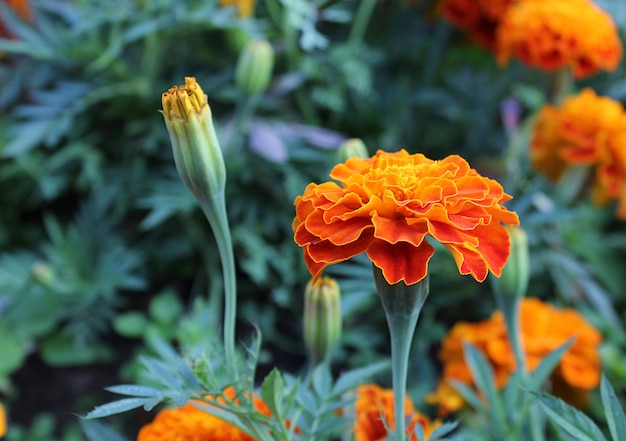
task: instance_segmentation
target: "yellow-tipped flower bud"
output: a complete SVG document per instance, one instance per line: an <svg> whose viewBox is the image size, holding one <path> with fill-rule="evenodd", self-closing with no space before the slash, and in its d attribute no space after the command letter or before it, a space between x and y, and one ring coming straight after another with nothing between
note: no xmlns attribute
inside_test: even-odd
<svg viewBox="0 0 626 441"><path fill-rule="evenodd" d="M344 141L340 146L338 150L338 162L341 163L352 157L357 157L363 159L369 158L370 155L364 143L361 139L357 138L351 138Z"/></svg>
<svg viewBox="0 0 626 441"><path fill-rule="evenodd" d="M519 298L525 295L527 290L530 276L530 264L528 240L526 233L521 227L517 227L505 226L509 234L511 245L511 249L509 259L504 267L500 278L492 277L492 281L494 288L501 295L511 298Z"/></svg>
<svg viewBox="0 0 626 441"><path fill-rule="evenodd" d="M339 340L342 326L340 298L340 288L334 279L327 277L322 277L314 281L310 281L307 285L305 292L304 321L304 340L313 364L327 359Z"/></svg>
<svg viewBox="0 0 626 441"><path fill-rule="evenodd" d="M172 145L174 158L179 175L189 190L200 200L210 200L224 193L226 175L223 157L213 125L211 111L208 105L207 97L196 81L194 77L185 77L185 85L172 87L162 95L163 114Z"/></svg>
<svg viewBox="0 0 626 441"><path fill-rule="evenodd" d="M236 68L235 78L237 86L249 95L254 95L262 93L266 90L270 82L274 61L274 53L271 45L266 40L255 40L248 43L240 55L238 61Z"/></svg>

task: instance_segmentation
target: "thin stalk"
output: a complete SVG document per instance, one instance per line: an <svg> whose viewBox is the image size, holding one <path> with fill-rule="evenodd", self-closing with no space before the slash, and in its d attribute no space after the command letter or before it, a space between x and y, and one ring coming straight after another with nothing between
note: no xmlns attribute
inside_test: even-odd
<svg viewBox="0 0 626 441"><path fill-rule="evenodd" d="M285 48L289 69L294 72L299 70L300 66L300 52L298 46L298 32L293 26L289 18L289 11L283 6L282 17L282 31L285 43ZM301 86L294 91L296 102L306 122L312 125L319 125L319 123L314 107L309 100L308 94Z"/></svg>
<svg viewBox="0 0 626 441"><path fill-rule="evenodd" d="M417 322L423 305L427 297L429 284L428 277L413 285L407 285L401 282L392 285L387 282L379 268L373 266L376 285L386 316L390 333L391 345L392 381L394 396L395 441L404 441L406 432L405 411L406 388L409 354Z"/></svg>
<svg viewBox="0 0 626 441"><path fill-rule="evenodd" d="M361 1L353 22L348 39L348 45L353 51L356 46L362 42L367 28L370 22L370 20L377 2L377 0L361 0Z"/></svg>
<svg viewBox="0 0 626 441"><path fill-rule="evenodd" d="M226 212L225 199L223 195L219 195L210 201L200 200L200 204L213 230L221 260L223 273L225 297L225 308L223 326L224 347L227 365L235 377L238 377L236 365L235 338L236 311L237 307L236 274L235 262L231 236Z"/></svg>
<svg viewBox="0 0 626 441"><path fill-rule="evenodd" d="M513 350L517 368L524 376L526 373L524 360L525 358L523 347L521 342L520 321L519 319L520 315L521 298L512 298L496 293L496 298L499 309L503 312L509 340Z"/></svg>
<svg viewBox="0 0 626 441"><path fill-rule="evenodd" d="M395 436L396 441L404 441L406 429L405 412L406 387L409 356L412 341L419 314L419 313L407 316L396 317L392 319L387 318L389 326L391 341L392 377L392 382L394 394Z"/></svg>
<svg viewBox="0 0 626 441"><path fill-rule="evenodd" d="M525 384L528 374L525 365L525 355L521 339L520 318L520 310L522 297L512 297L503 295L495 288L495 296L499 308L503 313L508 334L508 338L514 353L517 368L521 373L521 383ZM523 405L521 411L522 415L529 413L528 418L532 441L544 441L544 436L540 429L539 418L536 409ZM512 438L517 440L523 425L524 419L520 419L520 424L512 428Z"/></svg>

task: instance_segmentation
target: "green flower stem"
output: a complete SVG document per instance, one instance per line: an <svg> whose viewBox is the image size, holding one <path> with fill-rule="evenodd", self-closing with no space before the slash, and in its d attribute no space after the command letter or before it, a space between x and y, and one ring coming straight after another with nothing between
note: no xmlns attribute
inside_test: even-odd
<svg viewBox="0 0 626 441"><path fill-rule="evenodd" d="M356 13L348 39L348 45L354 50L356 46L362 42L367 28L377 2L377 0L361 0L359 7Z"/></svg>
<svg viewBox="0 0 626 441"><path fill-rule="evenodd" d="M548 88L548 100L555 105L560 105L566 96L571 92L574 81L571 69L567 67L554 72L551 76Z"/></svg>
<svg viewBox="0 0 626 441"><path fill-rule="evenodd" d="M507 328L508 338L513 350L517 368L520 372L525 373L525 355L521 341L520 322L520 312L521 298L513 298L503 295L496 290L496 300L498 304L498 308L502 311L505 319L505 323Z"/></svg>
<svg viewBox="0 0 626 441"><path fill-rule="evenodd" d="M394 397L395 441L404 441L406 428L405 413L405 405L406 389L409 355L416 325L423 305L428 295L428 277L413 285L407 285L402 282L392 285L387 282L380 269L374 266L374 276L377 288L386 316L390 332L391 344L392 378Z"/></svg>
<svg viewBox="0 0 626 441"><path fill-rule="evenodd" d="M235 346L235 332L237 301L235 261L229 225L227 216L224 196L221 194L210 200L199 200L201 207L211 226L217 243L222 265L224 282L225 300L225 309L223 325L223 330L224 346L227 366L231 373L237 377L236 357Z"/></svg>
<svg viewBox="0 0 626 441"><path fill-rule="evenodd" d="M528 373L525 366L525 355L521 339L520 320L520 309L523 296L513 297L504 295L494 286L494 290L497 303L504 316L507 329L508 338L513 350L517 368L521 372L522 384L526 381ZM529 425L531 433L531 440L536 441L544 441L544 436L540 429L539 418L536 408L532 407L529 410L525 405L521 411L522 415L529 411ZM512 429L511 439L517 439L522 429L523 424Z"/></svg>

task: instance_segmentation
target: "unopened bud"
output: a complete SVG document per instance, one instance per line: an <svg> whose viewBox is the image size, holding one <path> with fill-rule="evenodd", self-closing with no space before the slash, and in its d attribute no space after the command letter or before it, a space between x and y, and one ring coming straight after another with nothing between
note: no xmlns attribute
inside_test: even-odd
<svg viewBox="0 0 626 441"><path fill-rule="evenodd" d="M226 175L223 157L213 125L211 111L208 105L207 97L201 88L193 77L185 77L185 85L172 87L162 95L163 114L171 142L176 166L182 180L195 197L201 200L210 200L224 193Z"/></svg>
<svg viewBox="0 0 626 441"><path fill-rule="evenodd" d="M35 262L31 268L31 275L33 279L42 285L46 286L50 286L54 282L55 278L55 274L52 268L47 264L43 262Z"/></svg>
<svg viewBox="0 0 626 441"><path fill-rule="evenodd" d="M304 321L304 340L313 364L328 358L340 337L342 324L340 298L340 288L334 279L327 277L322 277L314 281L310 281L307 285L305 292Z"/></svg>
<svg viewBox="0 0 626 441"><path fill-rule="evenodd" d="M270 82L274 61L274 53L271 45L266 40L255 40L248 43L240 54L236 68L235 78L237 86L249 95L254 95L262 93L266 90Z"/></svg>
<svg viewBox="0 0 626 441"><path fill-rule="evenodd" d="M361 139L357 138L351 138L344 141L340 146L338 150L338 163L343 163L348 159L352 157L356 157L364 159L371 157L364 143Z"/></svg>
<svg viewBox="0 0 626 441"><path fill-rule="evenodd" d="M511 245L509 259L504 267L500 278L491 277L494 289L501 295L511 298L519 298L525 295L527 290L530 276L530 265L528 239L524 230L520 227L505 226L509 236Z"/></svg>

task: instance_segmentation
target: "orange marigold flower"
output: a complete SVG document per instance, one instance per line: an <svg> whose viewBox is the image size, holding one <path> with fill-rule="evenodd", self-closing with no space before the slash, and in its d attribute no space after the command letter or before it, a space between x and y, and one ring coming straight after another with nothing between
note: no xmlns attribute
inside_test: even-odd
<svg viewBox="0 0 626 441"><path fill-rule="evenodd" d="M387 439L388 429L392 432L395 428L393 390L383 388L374 384L366 384L358 387L356 396L355 411L356 416L354 429L355 441L381 441ZM407 397L405 403L405 417L407 421L407 434L411 434L410 441L427 441L432 431L442 424L439 420L431 422L429 418L416 411L411 400ZM416 424L421 424L426 440L419 440L414 432Z"/></svg>
<svg viewBox="0 0 626 441"><path fill-rule="evenodd" d="M246 434L237 428L222 420L198 408L191 403L181 407L161 410L152 422L143 427L138 434L137 441L179 441L184 440L239 441L254 441L254 438ZM270 412L264 402L256 396L253 399L255 409L262 414L268 416ZM231 400L235 398L234 388L230 388L225 391L224 395Z"/></svg>
<svg viewBox="0 0 626 441"><path fill-rule="evenodd" d="M562 105L558 107L551 105L545 106L540 112L535 124L530 150L530 155L534 168L543 173L550 179L554 181L558 180L566 169L572 165L585 165L593 167L595 175L590 181L594 188L594 199L597 204L603 205L614 199L619 199L618 216L626 220L626 152L623 147L626 141L626 113L620 103L607 97L600 97L592 89L585 89L580 93L565 99Z"/></svg>
<svg viewBox="0 0 626 441"><path fill-rule="evenodd" d="M222 7L226 7L235 6L239 17L244 18L251 17L254 10L255 0L219 0L219 2Z"/></svg>
<svg viewBox="0 0 626 441"><path fill-rule="evenodd" d="M411 155L404 150L394 153L379 151L372 158L362 159L354 157L334 167L329 175L341 184L330 182L308 185L303 194L295 199L296 214L293 224L295 242L304 249L305 262L315 280L327 265L343 261L364 252L381 271L388 283L394 284L402 281L408 285L416 283L426 277L429 260L435 251L425 238L431 236L450 250L462 275L471 274L477 281L484 281L490 269L498 277L509 255L510 247L508 234L502 224L519 225L516 213L507 210L502 204L511 198L496 181L481 176L461 157L454 155L435 161L420 154Z"/></svg>
<svg viewBox="0 0 626 441"><path fill-rule="evenodd" d="M601 69L611 71L616 69L622 56L623 49L616 26L610 15L602 10L590 0L524 0L512 5L499 23L496 33L496 47L497 57L500 63L507 63L511 57L516 57L525 64L548 71L553 71L567 67L572 68L575 78L583 78L594 74Z"/></svg>
<svg viewBox="0 0 626 441"><path fill-rule="evenodd" d="M525 355L525 368L532 372L546 356L573 337L574 342L562 357L551 377L552 393L576 405L581 405L585 403L588 391L598 386L600 379L600 361L598 349L602 339L601 334L586 321L583 316L573 309L558 309L537 299L524 298L520 310L520 320L521 340ZM475 323L460 322L453 327L442 342L439 358L443 364L442 380L436 391L428 396L427 402L440 405L440 414L444 415L460 408L464 405L462 397L448 382L453 379L468 385L473 385L472 377L463 355L463 342L471 343L487 357L495 374L497 389L502 388L516 369L515 358L507 337L506 325L502 313L498 311L487 321Z"/></svg>
<svg viewBox="0 0 626 441"><path fill-rule="evenodd" d="M495 44L495 39L496 29L502 17L511 5L519 0L443 0L440 4L440 8L443 16L454 25L470 33L475 40L485 48L492 49Z"/></svg>
<svg viewBox="0 0 626 441"><path fill-rule="evenodd" d="M7 430L7 423L6 412L2 404L0 402L0 438L4 436L6 434Z"/></svg>

